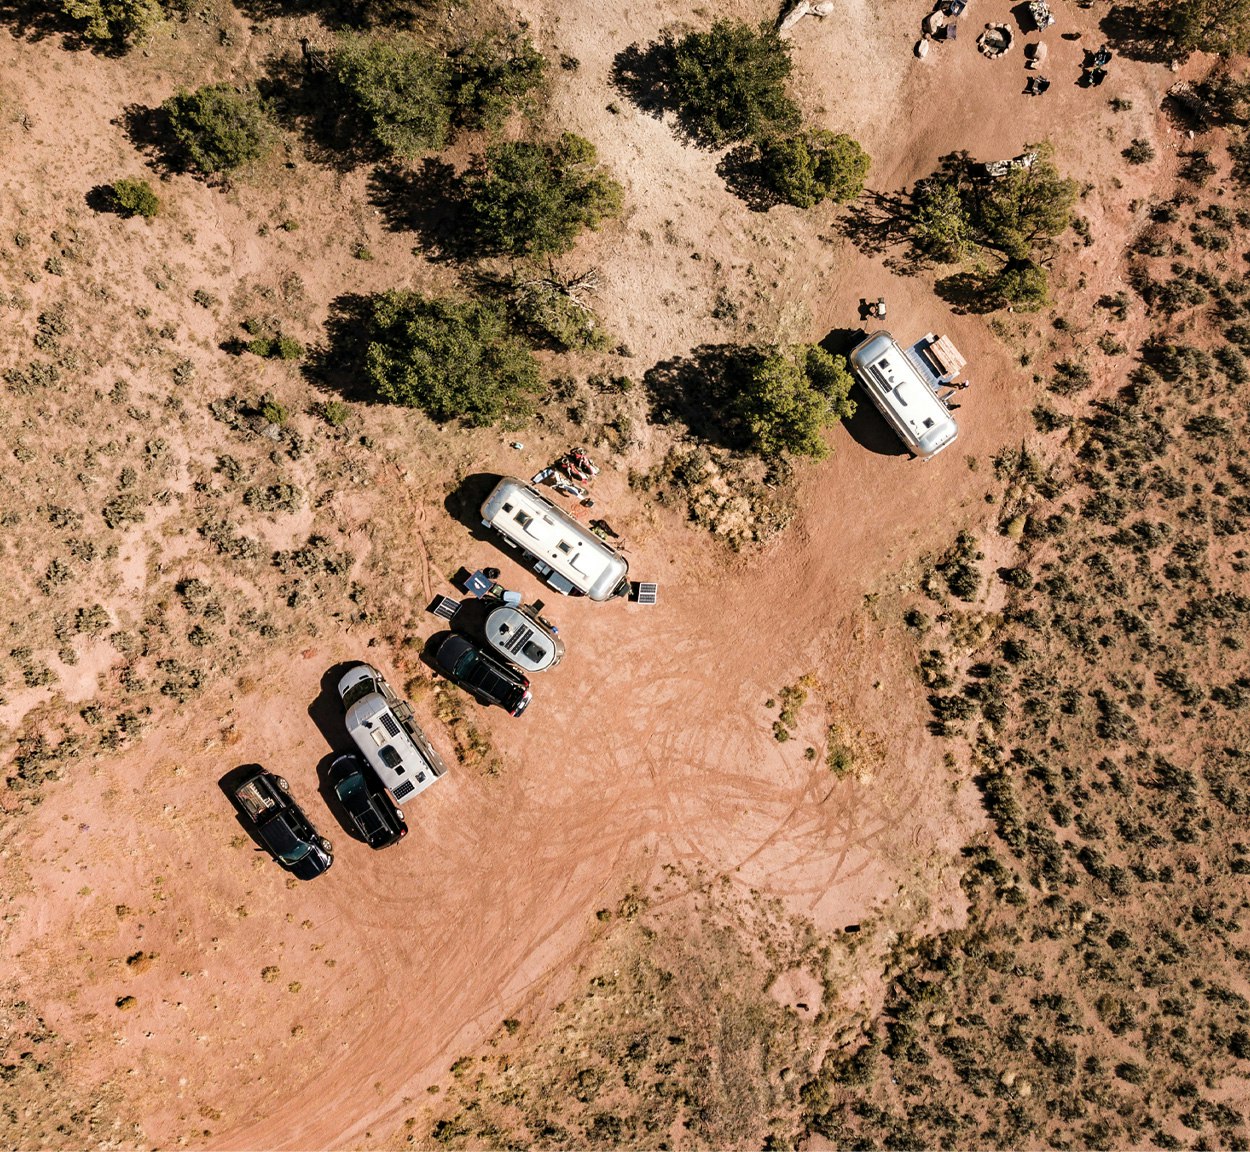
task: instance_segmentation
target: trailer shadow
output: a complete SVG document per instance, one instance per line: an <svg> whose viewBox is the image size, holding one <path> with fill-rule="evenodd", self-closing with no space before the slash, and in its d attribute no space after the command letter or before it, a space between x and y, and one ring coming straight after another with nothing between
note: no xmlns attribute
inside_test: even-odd
<svg viewBox="0 0 1250 1152"><path fill-rule="evenodd" d="M888 456L908 455L907 450L860 385L857 382L850 395L856 405L855 415L843 421L843 425L860 446L876 454Z"/></svg>
<svg viewBox="0 0 1250 1152"><path fill-rule="evenodd" d="M343 710L337 686L343 675L360 661L338 662L325 671L321 679L318 694L308 706L307 714L316 726L329 748L337 752L351 747L351 741L346 730L343 717Z"/></svg>
<svg viewBox="0 0 1250 1152"><path fill-rule="evenodd" d="M499 474L477 473L468 476L444 498L444 507L448 514L466 528L474 540L489 541L496 539L485 527L482 522L481 509L484 502L503 477Z"/></svg>
<svg viewBox="0 0 1250 1152"><path fill-rule="evenodd" d="M453 489L449 491L444 501L445 510L455 519L474 533L476 538L486 540L491 538L482 522L481 508L490 494L503 478L502 474L492 473L475 473L466 477Z"/></svg>
<svg viewBox="0 0 1250 1152"><path fill-rule="evenodd" d="M864 328L856 327L832 328L819 343L821 348L833 356L839 356L849 360L849 355L853 349L867 338L868 333Z"/></svg>

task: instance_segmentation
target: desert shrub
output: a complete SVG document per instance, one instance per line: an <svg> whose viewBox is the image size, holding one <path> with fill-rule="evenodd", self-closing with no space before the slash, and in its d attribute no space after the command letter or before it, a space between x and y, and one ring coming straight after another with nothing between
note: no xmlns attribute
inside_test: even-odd
<svg viewBox="0 0 1250 1152"><path fill-rule="evenodd" d="M468 224L476 241L484 250L511 255L542 255L569 251L583 228L597 228L603 220L620 214L622 187L597 164L596 150L589 141L567 132L554 144L510 142L492 146L483 157L477 158L463 181Z"/></svg>
<svg viewBox="0 0 1250 1152"><path fill-rule="evenodd" d="M1145 269L1136 269L1133 274L1134 285L1152 311L1158 310L1171 315L1183 309L1204 303L1210 297L1207 289L1197 282L1195 271L1191 268L1173 263L1171 270L1171 275L1159 280L1154 280Z"/></svg>
<svg viewBox="0 0 1250 1152"><path fill-rule="evenodd" d="M460 418L481 426L523 414L541 387L537 364L527 346L510 332L503 307L490 301L428 298L412 291L396 290L373 297L370 301L364 364L367 385L379 400L419 408L438 422Z"/></svg>
<svg viewBox="0 0 1250 1152"><path fill-rule="evenodd" d="M331 399L320 403L317 407L318 413L327 424L334 428L339 428L345 425L351 414L350 406L341 401Z"/></svg>
<svg viewBox="0 0 1250 1152"><path fill-rule="evenodd" d="M792 69L789 46L769 24L755 28L736 20L717 20L707 32L690 32L672 45L671 91L684 129L702 145L716 147L754 137L763 138L798 128L799 110L786 93L786 82Z"/></svg>
<svg viewBox="0 0 1250 1152"><path fill-rule="evenodd" d="M141 40L165 16L161 0L56 0L62 12L78 25L80 35L87 40L116 49L121 49Z"/></svg>
<svg viewBox="0 0 1250 1152"><path fill-rule="evenodd" d="M765 457L787 452L821 459L829 450L821 434L825 428L854 414L855 405L848 395L853 382L842 357L834 357L817 345L801 345L786 349L776 349L760 357L747 371L743 387L731 401L736 415L747 430L753 450Z"/></svg>
<svg viewBox="0 0 1250 1152"><path fill-rule="evenodd" d="M401 34L384 37L347 34L340 36L330 55L329 64L346 117L356 122L361 133L380 149L409 159L426 151L444 147L451 130L451 72L445 59L411 35Z"/></svg>
<svg viewBox="0 0 1250 1152"><path fill-rule="evenodd" d="M767 186L780 200L801 208L809 208L825 200L843 203L854 199L861 193L871 160L853 137L821 130L810 130L763 141L760 146L760 170Z"/></svg>
<svg viewBox="0 0 1250 1152"><path fill-rule="evenodd" d="M122 492L112 498L104 504L101 510L104 519L109 528L117 529L133 523L141 523L145 518L145 511L142 503L133 492Z"/></svg>
<svg viewBox="0 0 1250 1152"><path fill-rule="evenodd" d="M977 564L982 558L975 538L968 531L961 531L952 547L935 565L935 570L941 575L952 594L965 601L973 601L979 592L981 584L981 574Z"/></svg>
<svg viewBox="0 0 1250 1152"><path fill-rule="evenodd" d="M1131 142L1129 147L1125 148L1121 153L1130 164L1139 165L1149 163L1155 159L1156 153L1149 141L1141 138L1134 138Z"/></svg>
<svg viewBox="0 0 1250 1152"><path fill-rule="evenodd" d="M275 129L268 113L254 91L237 89L229 83L203 86L194 92L181 91L161 106L167 116L170 132L186 165L206 175L233 171L266 155L275 142Z"/></svg>
<svg viewBox="0 0 1250 1152"><path fill-rule="evenodd" d="M1211 161L1209 152L1204 149L1195 149L1181 154L1182 163L1179 172L1181 178L1200 187L1205 186L1208 181L1217 171L1216 165Z"/></svg>
<svg viewBox="0 0 1250 1152"><path fill-rule="evenodd" d="M260 402L258 408L259 415L268 423L280 426L285 425L289 417L289 413L285 406L279 403L271 397L265 396Z"/></svg>
<svg viewBox="0 0 1250 1152"><path fill-rule="evenodd" d="M293 512L299 509L302 499L302 495L298 488L288 483L284 482L267 486L258 485L247 488L243 495L243 503L247 506L263 512Z"/></svg>
<svg viewBox="0 0 1250 1152"><path fill-rule="evenodd" d="M489 36L476 39L453 54L451 60L450 103L455 123L471 130L493 130L499 128L514 109L542 86L547 62L528 37L515 31L502 36Z"/></svg>
<svg viewBox="0 0 1250 1152"><path fill-rule="evenodd" d="M298 360L304 356L305 350L302 342L278 332L278 334L258 336L247 342L246 349L253 354L263 358L272 358L284 360Z"/></svg>
<svg viewBox="0 0 1250 1152"><path fill-rule="evenodd" d="M1225 438L1231 435L1232 429L1227 420L1212 413L1200 413L1187 420L1184 425L1185 431L1198 439Z"/></svg>
<svg viewBox="0 0 1250 1152"><path fill-rule="evenodd" d="M113 183L109 189L109 202L114 211L129 217L137 215L145 218L152 218L158 214L160 207L160 200L146 180L122 179Z"/></svg>
<svg viewBox="0 0 1250 1152"><path fill-rule="evenodd" d="M1061 396L1069 396L1083 391L1092 385L1092 378L1088 369L1080 363L1068 360L1056 363L1053 377L1049 386L1050 391Z"/></svg>
<svg viewBox="0 0 1250 1152"><path fill-rule="evenodd" d="M1096 343L1098 347L1108 356L1117 356L1126 354L1128 350L1127 345L1110 331L1101 333Z"/></svg>
<svg viewBox="0 0 1250 1152"><path fill-rule="evenodd" d="M1129 297L1124 291L1102 295L1097 302L1098 307L1106 309L1119 320L1123 320L1127 318L1129 303Z"/></svg>

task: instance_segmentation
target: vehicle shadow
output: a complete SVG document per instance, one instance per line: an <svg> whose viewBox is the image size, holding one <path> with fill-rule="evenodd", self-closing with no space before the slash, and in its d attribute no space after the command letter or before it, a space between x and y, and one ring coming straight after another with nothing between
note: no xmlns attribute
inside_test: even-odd
<svg viewBox="0 0 1250 1152"><path fill-rule="evenodd" d="M439 668L435 656L439 647L454 633L449 629L434 633L427 639L419 656L420 662L441 679L447 680L445 673Z"/></svg>
<svg viewBox="0 0 1250 1152"><path fill-rule="evenodd" d="M481 506L502 478L500 474L476 473L468 476L444 498L444 507L450 516L468 529L473 539L487 541L492 540L492 534L482 523Z"/></svg>
<svg viewBox="0 0 1250 1152"><path fill-rule="evenodd" d="M876 454L888 456L908 455L907 450L860 385L856 383L850 394L856 405L855 416L843 421L843 425L860 446Z"/></svg>

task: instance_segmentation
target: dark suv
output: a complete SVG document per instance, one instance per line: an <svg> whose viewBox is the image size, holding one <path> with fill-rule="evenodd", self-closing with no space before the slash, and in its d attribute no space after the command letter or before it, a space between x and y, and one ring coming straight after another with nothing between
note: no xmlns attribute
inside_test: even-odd
<svg viewBox="0 0 1250 1152"><path fill-rule="evenodd" d="M453 634L443 641L436 653L435 658L440 670L451 680L467 690L482 703L499 705L515 717L521 716L531 699L528 679L518 672L490 656L465 637Z"/></svg>
<svg viewBox="0 0 1250 1152"><path fill-rule="evenodd" d="M282 865L300 879L311 879L327 871L333 863L332 846L329 840L321 836L289 793L289 786L286 780L254 765L243 777L234 789L234 798L241 813L255 828L260 840Z"/></svg>
<svg viewBox="0 0 1250 1152"><path fill-rule="evenodd" d="M408 830L403 815L368 764L357 753L347 752L336 757L329 767L329 781L354 828L370 847L379 849L396 843L406 835Z"/></svg>

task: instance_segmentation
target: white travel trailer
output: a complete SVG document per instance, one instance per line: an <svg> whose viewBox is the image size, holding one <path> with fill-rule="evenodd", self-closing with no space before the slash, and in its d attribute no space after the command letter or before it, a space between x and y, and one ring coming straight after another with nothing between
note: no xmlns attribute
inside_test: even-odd
<svg viewBox="0 0 1250 1152"><path fill-rule="evenodd" d="M566 595L575 591L586 595L592 600L603 601L628 593L628 564L625 558L530 486L515 478L504 477L484 503L481 510L483 524L499 533L509 545L521 549L534 559L536 569L552 588Z"/></svg>
<svg viewBox="0 0 1250 1152"><path fill-rule="evenodd" d="M426 789L447 772L446 765L425 734L415 722L410 705L398 698L380 672L363 661L351 667L339 681L338 690L345 709L345 726L371 768L398 803Z"/></svg>
<svg viewBox="0 0 1250 1152"><path fill-rule="evenodd" d="M927 460L956 440L959 429L946 406L937 396L934 386L942 381L923 371L888 332L878 331L860 343L850 354L850 363L862 386L890 425L912 454Z"/></svg>

